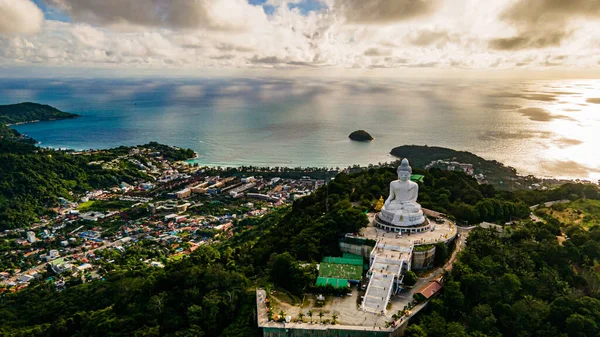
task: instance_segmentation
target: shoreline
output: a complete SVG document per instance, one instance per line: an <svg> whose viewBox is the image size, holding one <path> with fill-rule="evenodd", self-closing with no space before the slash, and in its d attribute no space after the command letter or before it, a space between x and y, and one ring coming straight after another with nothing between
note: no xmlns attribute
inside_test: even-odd
<svg viewBox="0 0 600 337"><path fill-rule="evenodd" d="M356 165L360 168L364 169L369 167L370 164L373 167L378 167L380 162L383 165L392 163L400 159L390 154L391 160L365 164L341 165L337 165L333 164L329 165L294 164L293 162L275 164L270 162L270 164L257 162L253 163L217 162L201 162L202 158L198 151L194 151L195 157L190 159L179 161L188 165L197 164L201 167L215 168L220 167L224 169L245 167L252 167L271 170L277 167L291 169L323 169L334 170L339 167L340 171L351 169ZM554 176L548 176L532 174L521 174L517 168L517 177L520 178L531 176L541 181L554 181L562 183L590 183L597 186L597 179L593 177L586 177L564 176L560 177ZM35 146L53 150L81 152L84 151L98 151L107 150L121 146L132 147L140 146L145 144L125 145L121 145L113 147L101 148L89 148L77 149L70 147L46 146L41 146L42 143L36 140ZM179 148L186 148L180 146L174 145Z"/></svg>
<svg viewBox="0 0 600 337"><path fill-rule="evenodd" d="M60 118L47 119L43 120L34 120L21 122L5 124L5 126L9 127L14 126L29 124L37 123L41 122L58 121L71 119L75 119L83 117L84 116L78 115L75 116Z"/></svg>

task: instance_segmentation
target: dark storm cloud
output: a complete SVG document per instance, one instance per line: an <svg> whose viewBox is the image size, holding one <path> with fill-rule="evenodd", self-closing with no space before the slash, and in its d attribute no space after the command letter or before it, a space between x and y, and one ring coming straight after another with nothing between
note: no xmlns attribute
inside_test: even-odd
<svg viewBox="0 0 600 337"><path fill-rule="evenodd" d="M490 40L489 47L498 50L516 50L540 48L559 46L563 40L570 36L570 31L566 28L572 19L581 18L591 19L600 17L600 1L596 0L519 0L507 8L500 16L500 19L510 23L517 28L517 35L510 37L497 38Z"/></svg>
<svg viewBox="0 0 600 337"><path fill-rule="evenodd" d="M554 115L542 108L531 107L529 108L523 108L518 110L522 115L527 117L531 120L534 121L547 122L552 121L556 119L569 120L573 120L571 117L559 115Z"/></svg>
<svg viewBox="0 0 600 337"><path fill-rule="evenodd" d="M383 24L407 20L415 18L428 16L434 13L440 6L442 0L337 0L334 7L341 10L348 22L352 23Z"/></svg>

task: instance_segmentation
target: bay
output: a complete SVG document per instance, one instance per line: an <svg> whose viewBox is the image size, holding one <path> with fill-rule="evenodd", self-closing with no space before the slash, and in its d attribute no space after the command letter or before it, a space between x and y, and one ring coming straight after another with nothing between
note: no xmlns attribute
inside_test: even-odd
<svg viewBox="0 0 600 337"><path fill-rule="evenodd" d="M600 179L600 106L594 98L600 98L600 80L384 79L321 78L213 78L191 79L158 78L110 79L0 79L0 105L28 101L49 104L62 110L83 115L79 119L17 125L15 129L40 141L42 146L82 150L141 144L151 141L191 148L200 154L197 162L203 165L235 166L239 165L344 167L356 164L363 165L394 160L389 151L396 146L412 144L447 147L472 152L487 159L494 159L516 168L523 174L574 179ZM352 142L347 136L356 129L367 130L376 139L368 143Z"/></svg>

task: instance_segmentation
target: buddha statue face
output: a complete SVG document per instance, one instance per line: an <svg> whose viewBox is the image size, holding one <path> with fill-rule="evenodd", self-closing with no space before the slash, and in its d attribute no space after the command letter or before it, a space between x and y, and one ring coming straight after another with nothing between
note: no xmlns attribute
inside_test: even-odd
<svg viewBox="0 0 600 337"><path fill-rule="evenodd" d="M404 182L409 180L410 176L412 172L412 169L407 159L406 158L402 160L401 165L400 165L397 170L399 180Z"/></svg>

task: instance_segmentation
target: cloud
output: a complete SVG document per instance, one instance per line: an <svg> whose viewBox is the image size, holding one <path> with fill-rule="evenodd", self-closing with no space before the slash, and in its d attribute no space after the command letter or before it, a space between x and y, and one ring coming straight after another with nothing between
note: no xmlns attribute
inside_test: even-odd
<svg viewBox="0 0 600 337"><path fill-rule="evenodd" d="M563 39L567 34L561 30L556 32L548 32L547 35L540 36L530 32L520 35L507 38L500 38L492 39L489 44L492 49L501 50L515 50L535 48L543 48L555 46L559 46Z"/></svg>
<svg viewBox="0 0 600 337"><path fill-rule="evenodd" d="M598 104L600 104L600 98L588 98L586 101L589 103Z"/></svg>
<svg viewBox="0 0 600 337"><path fill-rule="evenodd" d="M429 46L434 44L438 47L442 47L449 42L454 39L449 33L448 31L440 30L430 30L426 29L411 33L408 37L408 41L413 45L422 47Z"/></svg>
<svg viewBox="0 0 600 337"><path fill-rule="evenodd" d="M0 34L31 34L39 31L44 19L42 11L30 0L0 0Z"/></svg>
<svg viewBox="0 0 600 337"><path fill-rule="evenodd" d="M565 176L570 176L589 177L591 173L600 171L598 168L594 169L574 161L568 160L563 161L557 160L558 161L544 162L540 163L540 167L547 173L547 175L558 177Z"/></svg>
<svg viewBox="0 0 600 337"><path fill-rule="evenodd" d="M155 27L177 29L194 29L203 28L217 30L242 30L248 28L254 20L266 20L266 15L261 7L248 4L246 0L215 0L211 1L189 0L181 0L175 1L165 0L46 0L52 5L70 14L74 21L103 26L115 27L129 30L141 27Z"/></svg>
<svg viewBox="0 0 600 337"><path fill-rule="evenodd" d="M560 46L564 39L572 35L572 31L568 27L570 22L577 18L591 19L600 17L600 1L596 0L518 0L501 13L500 18L517 28L517 34L510 37L504 37L491 39L489 44L490 48L498 50L510 50L535 49Z"/></svg>
<svg viewBox="0 0 600 337"><path fill-rule="evenodd" d="M563 137L564 138L559 138L554 140L553 142L559 146L561 148L583 144L584 142L580 140L576 139L565 138Z"/></svg>
<svg viewBox="0 0 600 337"><path fill-rule="evenodd" d="M548 122L557 119L570 120L574 120L567 116L558 115L554 115L544 109L540 108L531 107L529 108L522 108L518 110L521 114L527 117L533 121Z"/></svg>
<svg viewBox="0 0 600 337"><path fill-rule="evenodd" d="M368 48L370 49L365 50L364 55L367 56L375 56L373 57L382 56L390 56L392 53L392 51L388 49L372 48Z"/></svg>
<svg viewBox="0 0 600 337"><path fill-rule="evenodd" d="M333 8L340 9L344 16L349 23L378 24L384 24L424 17L431 15L441 6L441 0L337 0Z"/></svg>

